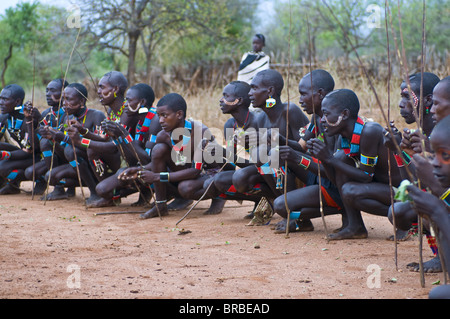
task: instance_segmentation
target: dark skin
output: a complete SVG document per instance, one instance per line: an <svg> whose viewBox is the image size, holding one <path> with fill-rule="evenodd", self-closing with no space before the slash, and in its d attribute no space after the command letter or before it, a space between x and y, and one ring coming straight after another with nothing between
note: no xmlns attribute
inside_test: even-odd
<svg viewBox="0 0 450 319"><path fill-rule="evenodd" d="M96 190L99 195L103 198L90 206L96 207L103 207L113 205L112 197L115 189L120 189L120 196L126 196L138 190L144 192L145 188L142 184L138 184L136 190L136 184L132 181L127 181L117 178L126 168L122 168L112 175L103 180L97 185ZM135 166L139 163L143 166L149 164L151 159L146 151L146 147L151 150L155 144L149 140L150 135L157 135L161 130L157 114L151 121L149 129L142 141L133 138L132 145L124 143L121 144L122 150L126 155L128 166ZM146 99L139 97L137 90L129 89L126 94L127 107L124 109L127 114L127 119L133 122L144 121L147 113L138 114L137 108L141 105L148 105ZM128 131L121 125L114 122L110 121L105 125L105 129L111 137L116 138L120 137L124 138L129 135ZM148 198L149 194L143 194ZM133 205L140 205L140 202ZM136 109L133 113L131 109Z"/></svg>
<svg viewBox="0 0 450 319"><path fill-rule="evenodd" d="M40 120L40 125L36 130L35 140L39 140L37 134L43 135L42 130L45 125L43 121L46 120L51 127L56 128L65 121L65 113L63 114L57 115L60 109L63 110L61 100L62 86L61 81L55 80L49 82L46 88L46 100L49 108L43 111ZM52 152L53 156L44 157L43 160L39 161L35 164L35 176L38 182L34 191L34 194L42 195L46 188L43 177L53 164L54 167L67 162L64 156L64 148L58 143L53 144L51 140L44 138L40 138L39 145L41 152L48 151ZM33 177L33 166L29 166L25 171L25 175L30 181ZM64 189L60 189L61 193L65 192ZM72 190L70 190L70 194L72 194Z"/></svg>
<svg viewBox="0 0 450 319"><path fill-rule="evenodd" d="M445 203L436 196L426 192L421 191L418 187L412 185L407 187L408 192L414 203L414 206L419 215L423 217L430 222L437 231L437 235L440 242L440 253L444 258L446 262L447 272L450 271L450 264L446 261L450 259L450 209ZM448 138L448 130L442 129L433 133L430 140L432 148L439 155L434 157L431 163L433 167L433 173L436 178L444 189L450 188L450 144ZM450 285L439 287L440 298L450 298ZM438 293L434 291L433 295ZM415 155L417 158L419 155Z"/></svg>
<svg viewBox="0 0 450 319"><path fill-rule="evenodd" d="M80 137L79 134L80 128L84 133L87 129L90 137L96 134L92 134L105 118L105 116L101 111L90 109L86 110L86 99L80 96L76 89L72 87L67 87L64 91L64 101L63 105L68 117L67 128L67 133L70 139L64 149L66 160L69 162L74 161L76 156L78 165L75 167L68 165L57 166L52 173L52 177L50 181L50 185L57 185L63 177L66 181L66 186L77 184L74 180L77 175L77 166L80 173L81 180L89 189L91 194L87 201L87 204L100 198L95 191L97 180L93 174L88 162L86 148L79 146ZM64 138L64 133L48 126L48 134L47 138L53 138L60 143Z"/></svg>
<svg viewBox="0 0 450 319"><path fill-rule="evenodd" d="M189 161L182 165L176 165L172 157L172 146L171 135L174 130L178 128L184 128L185 122L185 116L183 110L174 111L167 105L157 106L157 112L161 126L163 130L158 133L156 140L156 144L153 148L152 153L152 159L150 164L143 168L129 168L119 175L119 179L128 180L139 179L148 184L153 184L155 189L156 205L148 211L140 216L144 219L158 217L159 215L164 216L168 214L167 202L168 192L173 196L179 195L178 191L184 181L195 180L200 177L200 170L195 169ZM204 125L196 129L200 124L196 122L191 122L192 128L190 139L190 148L185 149L191 153L183 156L188 156L196 162L202 162L201 158L202 148L195 144L195 133L199 128L203 135L207 129ZM170 172L169 177L170 183L160 181L160 172ZM172 183L179 183L177 190L170 189ZM181 142L181 137L174 137L174 143L177 144Z"/></svg>
<svg viewBox="0 0 450 319"><path fill-rule="evenodd" d="M311 185L293 190L287 193L287 200L288 206L291 211L302 211L302 227L298 227L299 221L291 220L289 227L289 231L300 231L313 229L312 223L309 222L309 218L316 218L321 216L320 211L319 184ZM312 162L307 170L300 166L299 163L303 156L311 160L311 154L307 154L306 144L311 138L315 138L315 134L307 130L298 143L289 143L289 146L283 145L280 146L280 162L288 161L289 169L294 173L297 178L306 183L308 176L308 170L318 175L318 164ZM319 134L323 133L319 122L322 115L322 101L328 92L321 88L314 90L311 87L311 80L310 75L307 75L299 81L300 105L305 113L311 115L311 122L316 123L319 129ZM274 211L285 219L279 223L275 229L277 233L285 233L287 214L284 195L280 195L274 202ZM336 149L336 136L329 136L324 134L324 140L333 154ZM336 214L341 212L336 208L329 207L326 214ZM325 171L321 166L321 177L324 177ZM323 207L327 205L323 198Z"/></svg>
<svg viewBox="0 0 450 319"><path fill-rule="evenodd" d="M94 132L89 132L83 137L90 139L92 141L88 150L89 163L99 159L104 162L106 166L110 168L114 173L120 168L121 160L121 153L117 148L108 135L102 134L98 134ZM118 86L111 85L107 77L104 76L99 80L97 93L99 97L101 104L107 108L107 114L109 115L113 113L118 117L124 102L124 97ZM128 124L127 119L126 112L123 112L120 117L120 123L124 125ZM108 126L110 120L105 120L101 126L105 133L109 133L106 130L112 126ZM97 179L102 180L108 176L105 175L101 175L93 168ZM81 135L86 131L79 125L75 125ZM81 138L74 140L75 145L79 145ZM136 122L130 129L134 130Z"/></svg>
<svg viewBox="0 0 450 319"><path fill-rule="evenodd" d="M406 129L404 132L402 142L402 148L406 150L407 148L409 154L417 153L421 153L422 149L422 139L425 143L425 149L429 151L430 149L428 139L424 138L423 134L429 136L435 124L432 113L427 113L423 111L421 118L422 124L421 128L422 132L417 130L413 132ZM420 104L414 105L414 100L408 90L407 84L404 81L401 86L401 99L399 104L401 117L402 116L407 124L411 124L416 122L416 117L419 118ZM425 110L426 108L431 109L433 102L433 95L431 94L423 97L422 102L424 111ZM411 88L419 99L420 97L420 89L413 86Z"/></svg>
<svg viewBox="0 0 450 319"><path fill-rule="evenodd" d="M278 129L279 135L285 135L287 130L287 113L288 107L287 103L282 103L280 96L281 92L277 92L274 86L264 84L261 76L256 75L252 81L249 96L252 103L255 108L261 108L266 116L261 116L257 127L266 128L269 130L267 140L271 138L271 129ZM264 183L268 185L272 191L264 197L273 199L282 194L282 190L276 189L274 178L270 175L260 175L256 166L249 166L239 170L233 175L233 184L239 193L246 193L252 190L253 186L257 183ZM308 123L308 119L298 106L291 103L289 107L289 138L297 142L300 138L299 129ZM267 146L268 142L253 148L250 152L252 158L259 165L261 165L259 154L269 154L270 150ZM275 106L268 108L266 106L266 100L270 97L274 98L276 102ZM288 184L290 189L295 187L295 180L290 178Z"/></svg>
<svg viewBox="0 0 450 319"><path fill-rule="evenodd" d="M433 115L432 116L434 123L436 123L444 118L450 114L450 96L449 89L450 85L448 81L444 82L440 81L434 88L432 97L433 101L433 104L430 111Z"/></svg>
<svg viewBox="0 0 450 319"><path fill-rule="evenodd" d="M235 157L229 160L241 168L246 167L250 165L249 161L240 156L239 156L236 145L240 145L243 147L248 146L248 138L246 143L245 138L240 138L234 133L238 133L249 128L257 129L260 114L249 112L249 105L245 101L244 97L237 96L235 92L234 86L230 84L224 87L219 103L222 113L231 115L232 117L225 122L224 129L224 136L231 138L231 142L232 151ZM214 176L214 186L217 190L219 194L225 194L232 185L232 180L235 170L226 170L228 171L223 171ZM227 199L247 200L254 201L256 204L261 198L262 196L237 193L231 196L225 195ZM231 131L233 132L233 136L229 137ZM224 157L228 156L224 152Z"/></svg>
<svg viewBox="0 0 450 319"><path fill-rule="evenodd" d="M33 113L31 103L32 102L27 102L27 106L23 108L25 117L17 136L20 144L19 147L5 142L0 142L0 151L4 151L9 152L9 159L1 160L0 163L0 176L6 178L13 170L17 170L17 176L0 190L0 195L9 194L15 194L20 193L19 185L21 181L25 180L25 169L33 163L33 151L38 152L39 148L39 144L35 142L34 146L30 145L33 141L30 136L29 139L27 132L32 130L31 127L36 127L40 114L36 109ZM1 121L3 126L8 126L7 118L8 114L17 119L19 116L19 110L15 110L15 107L22 104L22 100L19 98L15 98L12 91L4 88L0 93L0 107L2 111Z"/></svg>
<svg viewBox="0 0 450 319"><path fill-rule="evenodd" d="M307 145L311 153L322 162L326 170L328 178L337 185L343 201L346 214L347 224L337 233L328 235L331 240L367 238L367 232L361 214L361 210L381 216L387 216L390 203L390 192L387 160L389 153L383 145L383 129L377 122L367 122L361 134L360 147L360 154L371 157L379 156L377 166L360 165L360 169L354 166L354 161L345 155L343 151L339 151L334 155L324 143L317 139L311 139ZM350 117L350 110L337 105L333 98L325 98L322 104L323 115L321 122L326 133L331 136L336 135L351 139L356 120L356 118ZM393 186L398 186L402 180L398 170L393 169L392 174ZM343 118L338 126L330 126L329 123L338 123L338 117Z"/></svg>

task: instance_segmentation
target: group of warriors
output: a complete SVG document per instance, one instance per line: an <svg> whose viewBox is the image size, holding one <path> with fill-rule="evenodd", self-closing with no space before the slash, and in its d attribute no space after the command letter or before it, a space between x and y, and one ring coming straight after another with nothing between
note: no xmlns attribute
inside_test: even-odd
<svg viewBox="0 0 450 319"><path fill-rule="evenodd" d="M33 181L32 193L48 201L65 199L74 196L76 187L88 188L89 194L85 201L87 207L105 207L120 204L120 198L139 192L138 205L148 206L148 210L139 217L144 219L168 215L171 210L185 209L199 200L212 200L205 214L220 214L229 200L254 202L253 212L245 216L250 226L269 225L274 214L281 216L281 221L271 226L275 233L314 231L313 219L335 214L342 216L342 227L327 234L329 240L359 239L369 237L361 212L387 217L396 227L396 240L405 239L416 231L419 219L424 218L423 232L436 258L424 263L425 271L450 271L450 232L449 215L450 195L450 77L440 79L432 73L414 74L400 84L400 113L406 124L417 124L418 129L398 129L394 122L383 125L367 119L360 114L360 103L354 91L344 88L336 89L334 80L330 73L321 69L312 70L298 82L299 105L281 100L284 82L280 72L270 68L258 72L250 82L233 81L224 87L219 103L221 112L230 116L223 128L225 140L217 140L202 122L187 118L187 101L178 93L168 93L155 103L155 95L150 85L141 83L129 87L124 75L116 70L105 74L96 85L98 97L104 111L86 107L89 92L83 84L56 79L49 82L46 89L47 109L41 111L30 102L24 103L25 93L22 87L14 83L3 88L0 94L1 117L0 122L0 195L19 194L22 181ZM430 298L450 297L450 287L444 285L431 290ZM417 270L417 262L408 266Z"/></svg>

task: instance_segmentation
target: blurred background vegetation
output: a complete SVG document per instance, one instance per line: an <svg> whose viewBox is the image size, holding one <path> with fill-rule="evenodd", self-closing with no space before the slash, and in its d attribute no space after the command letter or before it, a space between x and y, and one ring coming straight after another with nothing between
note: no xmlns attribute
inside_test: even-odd
<svg viewBox="0 0 450 319"><path fill-rule="evenodd" d="M387 106L388 69L387 34L389 39L392 77L389 87L395 96L390 103L395 106L398 101L398 88L404 75L399 63L394 39L401 50L403 41L409 73L420 72L422 57L422 31L423 5L425 1L426 32L424 62L425 71L435 72L441 78L449 74L450 58L448 43L450 36L450 1L424 0L370 1L334 0L322 1L300 0L105 0L69 0L74 6L58 6L32 1L21 2L7 9L0 17L0 86L15 83L22 85L28 93L35 86L35 99L45 107L45 87L51 79L64 76L68 64L67 81L80 82L88 86L92 108L96 105L95 86L90 77L96 82L109 70L118 70L125 74L131 85L140 82L149 83L154 89L158 99L168 92L178 92L187 98L191 115L200 114L206 125L220 126L226 117L219 113L218 104L223 86L235 79L242 54L251 49L251 38L257 32L266 36L265 52L271 56L272 67L280 71L287 81L284 98L298 102L297 84L301 77L309 71L309 67L327 69L336 79L336 88L345 87L355 90L368 117L378 118L374 96L346 36L356 48L372 78L379 94ZM387 33L385 16L386 2L390 10ZM70 62L69 55L76 40L76 49ZM76 28L79 16L81 29Z"/></svg>

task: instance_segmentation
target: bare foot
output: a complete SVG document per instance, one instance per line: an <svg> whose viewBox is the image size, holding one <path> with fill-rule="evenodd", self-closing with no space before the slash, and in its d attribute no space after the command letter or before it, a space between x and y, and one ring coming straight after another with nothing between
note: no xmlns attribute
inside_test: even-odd
<svg viewBox="0 0 450 319"><path fill-rule="evenodd" d="M86 203L88 208L92 208L107 207L114 206L114 204L113 200L109 199L110 200L102 198L95 200L90 200L90 198L89 198Z"/></svg>
<svg viewBox="0 0 450 319"><path fill-rule="evenodd" d="M167 206L168 208L168 210L173 211L181 210L185 209L193 203L193 200L186 199L180 198L176 198Z"/></svg>
<svg viewBox="0 0 450 319"><path fill-rule="evenodd" d="M208 210L204 212L204 215L213 215L220 214L223 210L226 200L222 199L220 199L214 198L216 199L212 199L211 204Z"/></svg>
<svg viewBox="0 0 450 319"><path fill-rule="evenodd" d="M63 187L54 187L54 190L48 194L41 197L41 200L45 200L50 201L66 199L68 198L68 194L65 191Z"/></svg>
<svg viewBox="0 0 450 319"><path fill-rule="evenodd" d="M442 272L442 267L439 256L437 256L432 259L428 261L423 263L424 272L427 273L437 273ZM411 262L413 263L409 263L406 267L410 270L415 272L419 272L420 271L420 267L419 263L415 262Z"/></svg>
<svg viewBox="0 0 450 319"><path fill-rule="evenodd" d="M153 218L161 216L167 216L168 214L168 209L166 204L164 203L162 204L157 204L149 210L146 212L140 215L141 220L142 219L146 219ZM159 208L159 212L158 210Z"/></svg>
<svg viewBox="0 0 450 319"><path fill-rule="evenodd" d="M333 233L328 235L328 239L331 240L355 239L364 239L368 237L368 233L364 226L362 226L357 229L353 230L348 227L344 228L337 233Z"/></svg>

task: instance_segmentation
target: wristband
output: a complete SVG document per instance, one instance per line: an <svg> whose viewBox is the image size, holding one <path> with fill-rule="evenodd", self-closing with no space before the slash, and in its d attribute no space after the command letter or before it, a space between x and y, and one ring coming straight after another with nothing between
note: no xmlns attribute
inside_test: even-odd
<svg viewBox="0 0 450 319"><path fill-rule="evenodd" d="M448 206L450 206L450 187L445 193L440 196L440 199Z"/></svg>
<svg viewBox="0 0 450 319"><path fill-rule="evenodd" d="M194 168L198 170L202 170L203 166L203 163L201 162L197 162L193 161L192 166Z"/></svg>
<svg viewBox="0 0 450 319"><path fill-rule="evenodd" d="M399 167L404 167L404 163L402 158L401 155L395 154L394 153L394 157L396 161L398 167L401 168Z"/></svg>
<svg viewBox="0 0 450 319"><path fill-rule="evenodd" d="M91 141L90 139L82 138L81 141L81 145L87 148L89 147Z"/></svg>
<svg viewBox="0 0 450 319"><path fill-rule="evenodd" d="M128 135L122 140L126 143L124 144L128 144L130 143L134 140L133 139L130 135Z"/></svg>
<svg viewBox="0 0 450 319"><path fill-rule="evenodd" d="M165 182L165 183L169 182L169 172L161 172L160 175L160 182Z"/></svg>
<svg viewBox="0 0 450 319"><path fill-rule="evenodd" d="M6 160L10 158L11 154L10 152L6 151L1 151L0 154L0 160Z"/></svg>
<svg viewBox="0 0 450 319"><path fill-rule="evenodd" d="M307 169L308 169L311 163L311 160L303 156L302 155L301 161L297 164L301 166L306 170Z"/></svg>

